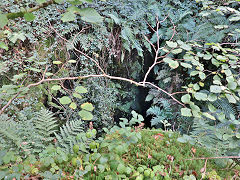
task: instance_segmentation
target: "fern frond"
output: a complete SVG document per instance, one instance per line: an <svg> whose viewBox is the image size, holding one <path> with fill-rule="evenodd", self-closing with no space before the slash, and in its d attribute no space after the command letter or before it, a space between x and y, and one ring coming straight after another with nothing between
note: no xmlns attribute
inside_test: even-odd
<svg viewBox="0 0 240 180"><path fill-rule="evenodd" d="M57 140L57 145L65 149L66 152L73 152L72 149L74 144L80 143L83 141L80 139L76 139L76 137L79 133L84 132L83 124L82 120L79 120L75 121L69 121L64 125L60 128L60 134L58 134L54 132L55 135Z"/></svg>

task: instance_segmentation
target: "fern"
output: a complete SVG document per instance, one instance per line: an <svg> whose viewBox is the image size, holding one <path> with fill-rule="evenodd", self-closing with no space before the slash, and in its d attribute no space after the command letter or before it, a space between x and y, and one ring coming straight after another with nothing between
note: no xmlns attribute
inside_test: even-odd
<svg viewBox="0 0 240 180"><path fill-rule="evenodd" d="M82 120L75 120L77 121L71 120L73 121L67 121L65 125L63 125L60 129L60 134L54 133L56 137L57 141L57 145L61 147L67 152L73 152L73 145L76 144L83 142L83 139L79 138L76 138L79 134L84 132L83 125L83 124Z"/></svg>
<svg viewBox="0 0 240 180"><path fill-rule="evenodd" d="M147 115L153 115L153 118L151 120L151 126L157 126L157 127L161 124L163 124L165 127L170 125L171 124L167 123L172 117L173 115L171 105L169 101L165 99L161 98L163 99L159 99L158 102L159 106L155 106L157 105L150 107L147 111Z"/></svg>
<svg viewBox="0 0 240 180"><path fill-rule="evenodd" d="M56 131L55 129L57 126L56 122L53 117L53 113L50 112L46 110L42 110L36 113L36 117L28 119L24 117L24 120L21 120L17 119L18 121L13 120L12 118L8 118L7 116L0 116L1 123L0 124L0 138L1 136L0 144L0 148L7 149L15 149L20 150L20 153L28 153L32 152L35 153L40 152L47 146L52 143L53 137L51 137L54 132Z"/></svg>

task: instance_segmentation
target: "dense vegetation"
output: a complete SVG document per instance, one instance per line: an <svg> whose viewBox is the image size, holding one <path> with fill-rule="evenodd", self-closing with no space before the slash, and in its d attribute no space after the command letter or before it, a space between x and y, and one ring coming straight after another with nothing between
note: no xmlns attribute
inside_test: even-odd
<svg viewBox="0 0 240 180"><path fill-rule="evenodd" d="M0 179L141 179L238 179L240 168L240 75L240 0L215 1L199 0L95 0L0 0L0 136Z"/></svg>

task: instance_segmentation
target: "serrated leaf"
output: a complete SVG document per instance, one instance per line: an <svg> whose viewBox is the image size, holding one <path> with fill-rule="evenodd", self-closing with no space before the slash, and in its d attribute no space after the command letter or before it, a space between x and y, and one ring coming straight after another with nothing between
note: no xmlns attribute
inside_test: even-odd
<svg viewBox="0 0 240 180"><path fill-rule="evenodd" d="M92 104L90 103L85 103L81 105L81 108L88 111L93 111L94 108Z"/></svg>
<svg viewBox="0 0 240 180"><path fill-rule="evenodd" d="M64 105L67 104L71 103L72 102L70 98L68 96L64 96L59 99L60 103Z"/></svg>
<svg viewBox="0 0 240 180"><path fill-rule="evenodd" d="M169 65L172 69L176 69L179 65L178 61L173 61L169 63Z"/></svg>
<svg viewBox="0 0 240 180"><path fill-rule="evenodd" d="M180 49L175 49L171 51L171 53L176 54L178 54L182 52L182 49L178 48Z"/></svg>
<svg viewBox="0 0 240 180"><path fill-rule="evenodd" d="M64 22L74 21L76 18L76 14L75 14L72 12L67 12L65 13L64 13L62 18L60 19Z"/></svg>
<svg viewBox="0 0 240 180"><path fill-rule="evenodd" d="M187 108L181 108L181 115L188 117L191 117L192 116L191 109Z"/></svg>
<svg viewBox="0 0 240 180"><path fill-rule="evenodd" d="M190 76L194 76L200 73L198 72L200 71L192 71L190 74Z"/></svg>
<svg viewBox="0 0 240 180"><path fill-rule="evenodd" d="M217 96L214 94L212 93L208 95L208 100L212 102L217 100Z"/></svg>
<svg viewBox="0 0 240 180"><path fill-rule="evenodd" d="M232 90L235 90L237 87L237 83L235 82L229 82L228 84L228 88Z"/></svg>
<svg viewBox="0 0 240 180"><path fill-rule="evenodd" d="M87 93L88 92L86 88L82 86L77 86L75 89L76 92L81 93Z"/></svg>
<svg viewBox="0 0 240 180"><path fill-rule="evenodd" d="M170 41L166 41L166 44L171 48L176 48L177 47L177 43L175 42Z"/></svg>
<svg viewBox="0 0 240 180"><path fill-rule="evenodd" d="M208 96L207 95L207 94L199 92L196 92L194 95L194 96L197 100L201 100L206 101Z"/></svg>
<svg viewBox="0 0 240 180"><path fill-rule="evenodd" d="M236 103L237 102L233 95L229 94L226 94L226 97L230 103Z"/></svg>
<svg viewBox="0 0 240 180"><path fill-rule="evenodd" d="M81 18L82 20L90 23L101 23L103 20L103 18L95 9L91 8L82 8L84 9L80 9L79 14L80 12Z"/></svg>
<svg viewBox="0 0 240 180"><path fill-rule="evenodd" d="M201 80L204 80L206 77L205 73L201 72L199 72L199 76Z"/></svg>
<svg viewBox="0 0 240 180"><path fill-rule="evenodd" d="M222 91L222 90L221 86L213 85L211 85L210 88L210 92L215 93L221 93Z"/></svg>
<svg viewBox="0 0 240 180"><path fill-rule="evenodd" d="M181 62L180 64L182 64L180 65L186 68L190 68L191 70L192 66L191 64Z"/></svg>
<svg viewBox="0 0 240 180"><path fill-rule="evenodd" d="M184 103L190 103L191 96L188 94L185 95L181 97L181 101Z"/></svg>
<svg viewBox="0 0 240 180"><path fill-rule="evenodd" d="M182 43L180 46L181 48L187 51L190 51L192 49L191 46L187 45L189 44Z"/></svg>
<svg viewBox="0 0 240 180"><path fill-rule="evenodd" d="M76 103L73 102L68 106L72 109L76 109L77 107Z"/></svg>
<svg viewBox="0 0 240 180"><path fill-rule="evenodd" d="M82 96L81 95L77 93L73 93L73 96L77 98L82 99Z"/></svg>
<svg viewBox="0 0 240 180"><path fill-rule="evenodd" d="M170 58L164 58L163 60L164 62L170 64L168 63L172 62L174 61Z"/></svg>
<svg viewBox="0 0 240 180"><path fill-rule="evenodd" d="M35 18L34 14L32 13L24 13L24 16L25 20L29 22L34 20Z"/></svg>
<svg viewBox="0 0 240 180"><path fill-rule="evenodd" d="M83 120L92 120L93 118L93 116L91 112L84 110L82 110L78 113Z"/></svg>
<svg viewBox="0 0 240 180"><path fill-rule="evenodd" d="M6 24L7 26L8 20L8 19L6 15L4 14L0 14L0 28L3 28Z"/></svg>
<svg viewBox="0 0 240 180"><path fill-rule="evenodd" d="M61 89L61 86L57 85L54 85L54 87L53 85L51 89L56 91Z"/></svg>

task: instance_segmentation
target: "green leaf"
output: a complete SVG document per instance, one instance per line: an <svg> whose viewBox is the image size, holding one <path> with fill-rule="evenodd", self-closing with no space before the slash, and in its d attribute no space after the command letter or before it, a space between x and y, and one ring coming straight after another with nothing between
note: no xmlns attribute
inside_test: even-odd
<svg viewBox="0 0 240 180"><path fill-rule="evenodd" d="M0 14L0 29L4 27L4 26L8 24L8 20L6 15L4 14Z"/></svg>
<svg viewBox="0 0 240 180"><path fill-rule="evenodd" d="M199 76L201 80L204 80L206 77L205 73L201 72L199 72Z"/></svg>
<svg viewBox="0 0 240 180"><path fill-rule="evenodd" d="M34 14L32 13L24 13L24 16L25 20L29 22L34 20L35 18Z"/></svg>
<svg viewBox="0 0 240 180"><path fill-rule="evenodd" d="M77 93L73 93L73 96L77 98L82 99L82 96L81 95Z"/></svg>
<svg viewBox="0 0 240 180"><path fill-rule="evenodd" d="M122 164L120 163L117 168L117 171L121 174L125 173L126 171L126 167Z"/></svg>
<svg viewBox="0 0 240 180"><path fill-rule="evenodd" d="M210 88L210 92L215 93L221 93L222 91L222 90L221 86L213 85L211 85Z"/></svg>
<svg viewBox="0 0 240 180"><path fill-rule="evenodd" d="M182 43L180 46L181 48L187 51L190 51L192 49L191 46L187 45L189 44Z"/></svg>
<svg viewBox="0 0 240 180"><path fill-rule="evenodd" d="M78 113L83 120L92 120L93 118L93 116L91 112L84 110L82 110Z"/></svg>
<svg viewBox="0 0 240 180"><path fill-rule="evenodd" d="M71 103L72 102L70 98L68 96L64 96L59 99L60 103L64 105L67 104Z"/></svg>
<svg viewBox="0 0 240 180"><path fill-rule="evenodd" d="M191 98L192 97L188 94L185 95L181 97L181 101L184 103L189 103Z"/></svg>
<svg viewBox="0 0 240 180"><path fill-rule="evenodd" d="M84 9L80 9L80 12L79 10L81 17L81 19L84 21L91 23L97 23L95 24L103 22L103 18L95 9L91 8L82 8Z"/></svg>
<svg viewBox="0 0 240 180"><path fill-rule="evenodd" d="M77 86L75 89L76 92L81 93L87 93L88 92L86 88L82 86Z"/></svg>
<svg viewBox="0 0 240 180"><path fill-rule="evenodd" d="M175 42L170 41L166 41L166 44L171 48L176 48L177 47L177 43Z"/></svg>
<svg viewBox="0 0 240 180"><path fill-rule="evenodd" d="M56 3L60 4L64 2L64 0L55 0Z"/></svg>
<svg viewBox="0 0 240 180"><path fill-rule="evenodd" d="M58 65L63 63L60 61L52 61L54 62L52 63Z"/></svg>
<svg viewBox="0 0 240 180"><path fill-rule="evenodd" d="M168 63L172 62L174 61L170 58L164 58L163 60L164 62L170 64Z"/></svg>
<svg viewBox="0 0 240 180"><path fill-rule="evenodd" d="M217 100L217 96L214 94L212 93L208 95L208 100L212 102Z"/></svg>
<svg viewBox="0 0 240 180"><path fill-rule="evenodd" d="M212 56L211 54L205 54L203 57L203 59L208 60L209 60L213 57Z"/></svg>
<svg viewBox="0 0 240 180"><path fill-rule="evenodd" d="M216 120L216 118L210 114L206 112L204 112L203 115L208 118L214 120Z"/></svg>
<svg viewBox="0 0 240 180"><path fill-rule="evenodd" d="M196 92L194 95L194 97L198 100L208 101L207 100L207 96L208 98L207 94L199 92Z"/></svg>
<svg viewBox="0 0 240 180"><path fill-rule="evenodd" d="M92 104L90 103L85 103L81 105L81 108L88 111L93 111L94 108Z"/></svg>
<svg viewBox="0 0 240 180"><path fill-rule="evenodd" d="M182 52L182 49L178 48L180 49L175 49L171 51L173 54L178 54Z"/></svg>
<svg viewBox="0 0 240 180"><path fill-rule="evenodd" d="M65 13L64 13L62 18L60 19L64 22L74 21L76 18L76 14L75 14L72 12L67 12Z"/></svg>
<svg viewBox="0 0 240 180"><path fill-rule="evenodd" d="M68 106L72 109L76 109L77 107L76 103L73 102Z"/></svg>
<svg viewBox="0 0 240 180"><path fill-rule="evenodd" d="M186 68L190 68L191 70L192 66L191 64L181 62L180 64L182 64L180 65Z"/></svg>
<svg viewBox="0 0 240 180"><path fill-rule="evenodd" d="M55 91L62 89L60 88L62 87L58 85L54 85L54 87L53 85L51 89Z"/></svg>
<svg viewBox="0 0 240 180"><path fill-rule="evenodd" d="M194 90L198 91L200 88L198 84L194 84L193 86Z"/></svg>
<svg viewBox="0 0 240 180"><path fill-rule="evenodd" d="M237 83L235 82L229 82L228 84L228 88L232 90L235 90L237 87Z"/></svg>
<svg viewBox="0 0 240 180"><path fill-rule="evenodd" d="M68 63L76 63L76 60L69 60Z"/></svg>
<svg viewBox="0 0 240 180"><path fill-rule="evenodd" d="M229 94L226 94L226 97L230 103L236 103L237 102L233 95Z"/></svg>
<svg viewBox="0 0 240 180"><path fill-rule="evenodd" d="M169 65L172 69L176 69L179 65L178 61L173 61L169 63Z"/></svg>
<svg viewBox="0 0 240 180"><path fill-rule="evenodd" d="M187 108L181 108L181 114L184 116L191 117L192 116L191 109Z"/></svg>
<svg viewBox="0 0 240 180"><path fill-rule="evenodd" d="M5 49L7 51L8 51L8 47L4 42L0 41L0 48Z"/></svg>
<svg viewBox="0 0 240 180"><path fill-rule="evenodd" d="M41 4L46 2L46 0L36 0L37 3Z"/></svg>
<svg viewBox="0 0 240 180"><path fill-rule="evenodd" d="M190 76L194 76L200 73L198 72L200 71L192 71L190 74Z"/></svg>

